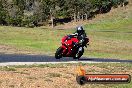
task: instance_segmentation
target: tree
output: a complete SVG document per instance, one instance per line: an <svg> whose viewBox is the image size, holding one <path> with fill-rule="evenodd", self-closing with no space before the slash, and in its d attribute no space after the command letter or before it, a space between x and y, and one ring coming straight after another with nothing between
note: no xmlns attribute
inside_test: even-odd
<svg viewBox="0 0 132 88"><path fill-rule="evenodd" d="M2 1L0 1L0 24L4 24L5 22L6 14L6 10L5 12L4 8L2 4Z"/></svg>
<svg viewBox="0 0 132 88"><path fill-rule="evenodd" d="M38 23L41 22L50 23L47 21L51 20L52 26L53 28L56 23L55 19L62 19L67 20L64 18L70 18L75 21L80 21L81 19L84 20L84 19L86 20L91 17L97 14L101 13L105 13L110 11L112 6L118 7L116 6L120 5L124 6L129 3L128 2L127 0L0 0L0 24L6 25L21 26L38 26Z"/></svg>

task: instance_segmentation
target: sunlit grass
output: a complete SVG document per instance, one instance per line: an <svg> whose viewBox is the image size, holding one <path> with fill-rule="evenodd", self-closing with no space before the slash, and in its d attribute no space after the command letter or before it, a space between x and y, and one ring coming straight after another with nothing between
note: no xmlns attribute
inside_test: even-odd
<svg viewBox="0 0 132 88"><path fill-rule="evenodd" d="M115 14L109 15L104 18L99 20L92 23L88 23L88 24L84 26L86 32L90 39L90 44L85 50L84 56L89 57L111 58L126 59L132 59L132 16L130 10L128 13L124 12L120 12L117 14ZM32 28L17 27L5 26L0 26L0 44L8 45L10 46L14 46L15 48L27 50L35 52L42 52L43 54L52 55L56 52L56 50L61 44L61 38L66 35L73 33L76 30L74 29L62 30L48 29L44 27ZM124 16L128 15L127 16L127 17Z"/></svg>
<svg viewBox="0 0 132 88"><path fill-rule="evenodd" d="M132 58L132 35L132 31L130 27L132 22L132 20L123 20L119 26L120 23L116 22L108 23L98 23L94 25L90 24L86 25L85 28L86 32L88 35L90 39L90 46L86 49L85 50L84 56L91 57L111 58L130 59ZM53 55L58 47L61 45L61 38L66 35L69 34L73 33L75 31L74 29L68 30L61 30L47 29L43 29L43 27L37 28L25 28L13 27L9 27L1 26L0 29L0 44L12 45L16 47L17 48L29 50L38 51ZM111 26L112 25L114 26Z"/></svg>
<svg viewBox="0 0 132 88"><path fill-rule="evenodd" d="M124 19L119 21L113 22L115 21L109 22L111 21L105 22L96 23L90 24L85 26L88 34L89 34L90 40L90 45L88 49L86 51L85 55L91 57L95 57L112 58L123 58L130 59L132 58L131 54L132 55L132 27L131 29L132 25L131 26L132 22L132 19Z"/></svg>

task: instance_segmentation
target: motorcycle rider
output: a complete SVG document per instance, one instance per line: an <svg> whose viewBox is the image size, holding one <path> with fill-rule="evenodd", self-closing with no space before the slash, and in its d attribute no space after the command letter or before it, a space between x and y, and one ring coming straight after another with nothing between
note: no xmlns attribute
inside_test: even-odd
<svg viewBox="0 0 132 88"><path fill-rule="evenodd" d="M67 39L71 39L72 37L76 37L79 41L78 45L83 46L85 46L87 44L84 42L89 40L86 40L87 35L86 35L85 31L82 26L78 26L76 29L75 33L68 35Z"/></svg>
<svg viewBox="0 0 132 88"><path fill-rule="evenodd" d="M74 33L70 35L68 35L67 39L72 39L70 38L76 37L79 41L79 43L74 43L74 47L72 48L78 48L78 53L75 55L78 55L80 51L81 52L84 52L84 47L83 49L84 45L86 47L88 46L86 45L89 41L89 39L85 37L87 37L87 36L85 32L85 31L82 26L78 26L76 29L75 33Z"/></svg>
<svg viewBox="0 0 132 88"><path fill-rule="evenodd" d="M66 36L62 38L62 46L58 48L55 54L55 58L58 59L64 56L71 56L75 59L78 59L83 55L84 51L84 46L87 46L87 44L89 41L88 37L86 35L85 31L82 26L78 26L76 29L76 32L72 34ZM69 45L70 43L70 47ZM70 40L72 41L69 41Z"/></svg>

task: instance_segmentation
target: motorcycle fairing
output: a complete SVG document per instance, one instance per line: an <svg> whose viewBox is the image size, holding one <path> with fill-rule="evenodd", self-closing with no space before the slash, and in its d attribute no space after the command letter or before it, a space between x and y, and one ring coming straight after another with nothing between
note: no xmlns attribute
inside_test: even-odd
<svg viewBox="0 0 132 88"><path fill-rule="evenodd" d="M66 36L62 38L62 44L63 52L63 56L73 56L75 54L72 54L76 51L73 50L73 47L76 45L74 44L79 42L80 41L76 38L72 38L68 40L67 41L67 36Z"/></svg>

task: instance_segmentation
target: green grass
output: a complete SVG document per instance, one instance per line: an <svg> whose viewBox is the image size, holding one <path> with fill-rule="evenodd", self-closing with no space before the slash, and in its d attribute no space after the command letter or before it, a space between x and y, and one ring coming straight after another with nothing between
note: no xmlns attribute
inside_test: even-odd
<svg viewBox="0 0 132 88"><path fill-rule="evenodd" d="M52 78L53 77L61 77L62 75L58 73L50 73L49 72L48 77Z"/></svg>
<svg viewBox="0 0 132 88"><path fill-rule="evenodd" d="M91 37L91 40L90 47L87 49L91 52L88 54L84 54L87 55L91 56L92 53L92 57L94 56L108 58L121 58L132 59L132 46L131 48L132 44L132 19L122 19L124 20L120 20L116 22L102 22L89 25L86 25L87 31L88 32L90 37Z"/></svg>
<svg viewBox="0 0 132 88"><path fill-rule="evenodd" d="M53 54L56 50L57 48L60 44L61 37L62 37L67 34L70 33L68 34L72 33L67 30L68 31L58 30L47 29L39 28L32 28L34 29L26 28L10 27L5 27L1 26L0 29L0 44L12 45L18 47L16 48L28 49L26 50L40 51L48 53L52 53Z"/></svg>
<svg viewBox="0 0 132 88"><path fill-rule="evenodd" d="M90 57L94 57L111 58L130 59L132 58L131 53L132 55L132 28L131 30L132 25L132 21L131 18L128 22L128 20L122 21L117 22L109 23L110 22L102 23L90 24L85 26L86 31L88 35L90 38L90 46L86 49L85 50L85 54L83 55ZM30 51L30 50L35 52L38 51L48 54L54 55L54 54L56 50L61 44L61 38L66 35L71 33L75 31L73 29L69 30L60 30L48 29L36 28L30 29L32 28L27 28L9 27L1 26L0 29L0 44L2 44L14 46L19 49L25 49ZM121 26L120 23L120 22L121 22Z"/></svg>
<svg viewBox="0 0 132 88"><path fill-rule="evenodd" d="M32 65L18 65L12 66L10 67L21 68L31 68L35 67L44 68L46 67L51 68L64 68L68 65L66 64L34 64Z"/></svg>
<svg viewBox="0 0 132 88"><path fill-rule="evenodd" d="M13 67L5 66L4 67L0 67L0 71L15 71L17 70Z"/></svg>
<svg viewBox="0 0 132 88"><path fill-rule="evenodd" d="M127 59L132 59L132 12L130 7L128 10L124 10L120 9L120 11L115 13L116 14L109 15L105 17L104 18L88 24L84 26L85 29L90 39L90 44L88 48L86 49L85 50L84 56L88 57L105 58ZM61 38L66 35L69 34L73 33L75 31L74 29L68 30L63 30L47 29L43 27L33 28L29 28L5 26L0 26L0 44L2 44L12 46L18 49L22 49L31 51L36 52L40 52L47 55L54 55L54 54L56 50L61 44Z"/></svg>

